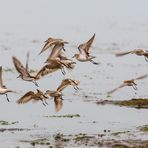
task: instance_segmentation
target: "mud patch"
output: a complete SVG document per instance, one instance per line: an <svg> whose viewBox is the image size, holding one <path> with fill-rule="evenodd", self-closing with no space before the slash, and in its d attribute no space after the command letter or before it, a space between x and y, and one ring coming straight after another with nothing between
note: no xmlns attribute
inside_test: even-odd
<svg viewBox="0 0 148 148"><path fill-rule="evenodd" d="M124 106L135 108L140 109L148 109L148 99L139 98L137 99L125 100L121 101L115 100L117 101L109 100L105 100L97 101L96 103L99 105L111 104L115 105Z"/></svg>
<svg viewBox="0 0 148 148"><path fill-rule="evenodd" d="M78 114L67 114L65 115L55 115L49 116L45 116L43 117L50 118L79 118L81 116Z"/></svg>

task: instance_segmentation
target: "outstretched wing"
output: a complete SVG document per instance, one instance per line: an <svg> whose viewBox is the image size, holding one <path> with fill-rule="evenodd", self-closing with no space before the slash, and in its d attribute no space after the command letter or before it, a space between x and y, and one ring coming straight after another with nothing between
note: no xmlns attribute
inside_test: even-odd
<svg viewBox="0 0 148 148"><path fill-rule="evenodd" d="M133 51L128 51L130 52L120 52L115 54L115 56L120 57L118 56L123 56L131 53Z"/></svg>
<svg viewBox="0 0 148 148"><path fill-rule="evenodd" d="M21 104L29 102L31 100L32 100L34 93L33 91L30 91L28 92L24 95L18 100L17 101L18 104Z"/></svg>
<svg viewBox="0 0 148 148"><path fill-rule="evenodd" d="M95 37L95 33L87 42L79 45L78 49L79 49L81 53L85 52L88 56L90 52L90 47L91 47Z"/></svg>
<svg viewBox="0 0 148 148"><path fill-rule="evenodd" d="M22 64L17 58L13 56L13 62L16 69L20 74L28 76L29 74L27 70L26 69Z"/></svg>
<svg viewBox="0 0 148 148"><path fill-rule="evenodd" d="M61 83L57 89L57 91L61 91L60 92L64 90L62 89L65 89L69 84L70 86L70 83L68 79L63 79Z"/></svg>
<svg viewBox="0 0 148 148"><path fill-rule="evenodd" d="M121 84L120 86L106 93L109 95L121 88L128 85L125 84Z"/></svg>
<svg viewBox="0 0 148 148"><path fill-rule="evenodd" d="M146 74L141 76L140 76L134 79L131 80L138 80L142 79L147 78L148 75Z"/></svg>
<svg viewBox="0 0 148 148"><path fill-rule="evenodd" d="M53 48L48 58L53 59L57 58L59 55L61 50L63 49L64 45L63 43L59 43L61 44L56 44Z"/></svg>
<svg viewBox="0 0 148 148"><path fill-rule="evenodd" d="M55 108L56 112L60 111L62 109L63 105L63 100L61 96L57 96L59 97L54 97Z"/></svg>
<svg viewBox="0 0 148 148"><path fill-rule="evenodd" d="M60 66L59 64L55 65L54 66L54 62L52 65L52 63L48 63L50 64L47 64L37 73L35 77L36 79L37 80L44 76L57 70L61 67Z"/></svg>
<svg viewBox="0 0 148 148"><path fill-rule="evenodd" d="M0 87L3 87L3 83L2 76L2 66L0 66Z"/></svg>

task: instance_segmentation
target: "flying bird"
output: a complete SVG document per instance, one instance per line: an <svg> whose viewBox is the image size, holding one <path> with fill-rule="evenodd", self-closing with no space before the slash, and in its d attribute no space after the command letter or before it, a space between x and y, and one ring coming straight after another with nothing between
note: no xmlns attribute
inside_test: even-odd
<svg viewBox="0 0 148 148"><path fill-rule="evenodd" d="M95 37L95 33L87 42L83 43L78 46L79 53L74 55L73 58L75 57L78 61L84 62L89 61L94 64L98 65L99 63L93 61L93 59L96 57L91 55L90 54L91 47Z"/></svg>
<svg viewBox="0 0 148 148"><path fill-rule="evenodd" d="M58 39L49 37L45 42L45 44L42 49L40 53L38 54L40 54L45 51L50 47L54 45L55 46L59 44L63 45L62 46L62 49L65 50L64 48L64 44L68 44L68 42L63 40L64 39Z"/></svg>
<svg viewBox="0 0 148 148"><path fill-rule="evenodd" d="M48 104L46 101L47 97L48 98L46 95L45 96L43 92L38 89L37 88L37 92L30 91L25 94L18 100L17 101L18 104L23 104L28 102L32 100L37 101L42 101L42 103L45 107L47 103Z"/></svg>
<svg viewBox="0 0 148 148"><path fill-rule="evenodd" d="M126 86L130 86L135 90L139 89L137 88L137 84L133 81L143 79L147 77L147 75L144 75L133 79L123 81L123 83L121 85L114 89L108 92L108 94L111 94L121 88L125 87Z"/></svg>
<svg viewBox="0 0 148 148"><path fill-rule="evenodd" d="M8 88L3 84L2 73L2 66L0 66L0 95L1 95L5 94L8 102L10 102L9 98L8 97L7 93L10 92L16 93L16 92L10 89L6 89Z"/></svg>
<svg viewBox="0 0 148 148"><path fill-rule="evenodd" d="M19 78L19 76L22 80L27 81L33 82L38 88L38 85L36 81L36 77L31 75L30 74L28 71L28 56L30 55L27 54L26 68L24 67L20 61L21 60L19 60L14 56L12 57L14 65L19 74L20 75L16 78Z"/></svg>
<svg viewBox="0 0 148 148"><path fill-rule="evenodd" d="M134 50L126 52L121 52L114 54L118 57L123 56L129 54L136 54L138 56L144 56L145 59L148 63L148 50L140 49L134 49Z"/></svg>

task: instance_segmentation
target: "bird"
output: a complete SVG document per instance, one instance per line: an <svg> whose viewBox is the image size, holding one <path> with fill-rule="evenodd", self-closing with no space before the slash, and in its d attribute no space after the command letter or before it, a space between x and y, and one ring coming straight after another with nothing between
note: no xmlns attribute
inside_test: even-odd
<svg viewBox="0 0 148 148"><path fill-rule="evenodd" d="M66 73L64 69L64 65L60 60L56 59L52 59L48 60L48 63L39 70L35 76L36 81L37 80L48 74L56 71L60 69L61 69L62 74L65 75Z"/></svg>
<svg viewBox="0 0 148 148"><path fill-rule="evenodd" d="M62 108L63 104L63 100L62 96L63 96L62 92L67 86L71 85L75 88L73 89L79 90L78 86L79 82L78 81L67 78L68 79L63 79L61 83L56 90L47 90L45 93L46 97L47 95L54 98L55 105L56 111L58 111Z"/></svg>
<svg viewBox="0 0 148 148"><path fill-rule="evenodd" d="M137 84L133 81L143 79L147 77L148 75L146 74L141 76L140 76L136 78L128 80L124 80L122 84L116 88L112 90L107 93L108 95L111 94L121 88L125 87L126 86L130 86L135 90L139 89L137 88Z"/></svg>
<svg viewBox="0 0 148 148"><path fill-rule="evenodd" d="M21 60L19 60L14 56L12 57L14 65L19 74L21 74L16 78L20 78L25 81L29 81L34 83L37 87L39 87L36 81L36 77L31 75L30 74L28 71L28 53L27 55L26 68L24 67L20 61Z"/></svg>
<svg viewBox="0 0 148 148"><path fill-rule="evenodd" d="M7 93L10 92L16 93L16 91L10 89L6 89L8 88L4 85L3 85L2 72L2 66L0 66L0 95L1 95L5 94L8 102L10 102L9 98L8 97Z"/></svg>
<svg viewBox="0 0 148 148"><path fill-rule="evenodd" d="M49 98L45 95L44 94L41 90L37 89L36 91L38 92L29 91L26 93L18 100L17 101L18 104L23 104L28 102L32 100L37 101L42 101L42 103L45 107L47 103L48 104L46 101L46 99L47 99Z"/></svg>
<svg viewBox="0 0 148 148"><path fill-rule="evenodd" d="M69 69L74 69L76 62L75 62L68 58L67 57L65 53L65 52L62 51L63 46L59 44L57 45L55 45L51 52L49 56L45 62L45 63L49 63L47 62L50 61L52 59L57 59L61 61L61 62L65 64L65 66Z"/></svg>
<svg viewBox="0 0 148 148"><path fill-rule="evenodd" d="M59 44L63 45L62 46L62 49L65 50L64 48L64 44L68 44L68 42L63 40L64 39L58 39L49 37L45 42L45 44L42 49L40 53L38 54L40 54L45 51L50 47L53 45L55 46Z"/></svg>
<svg viewBox="0 0 148 148"><path fill-rule="evenodd" d="M75 90L79 90L78 85L79 85L79 81L75 80L74 80L67 78L68 79L63 79L61 83L57 89L57 91L61 91L60 92L67 87L67 86L72 85Z"/></svg>
<svg viewBox="0 0 148 148"><path fill-rule="evenodd" d="M148 50L142 49L135 49L130 51L124 52L120 52L115 54L115 56L119 57L122 56L129 54L136 54L138 56L144 56L145 59L148 63Z"/></svg>
<svg viewBox="0 0 148 148"><path fill-rule="evenodd" d="M99 63L93 61L93 58L94 60L95 56L90 55L90 49L92 48L90 48L94 40L95 36L95 33L87 42L83 43L78 46L79 53L74 55L73 58L75 57L78 61L83 62L89 61L94 64L98 65Z"/></svg>

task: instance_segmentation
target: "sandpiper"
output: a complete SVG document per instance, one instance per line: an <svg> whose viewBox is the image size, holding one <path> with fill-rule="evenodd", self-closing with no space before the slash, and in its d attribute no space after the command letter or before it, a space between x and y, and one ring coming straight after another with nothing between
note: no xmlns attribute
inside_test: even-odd
<svg viewBox="0 0 148 148"><path fill-rule="evenodd" d="M24 81L30 81L33 82L38 88L38 85L36 81L36 77L29 74L28 69L28 57L26 63L26 69L19 60L14 56L12 57L13 61L15 67L19 74L20 72L20 74L17 78L21 77Z"/></svg>
<svg viewBox="0 0 148 148"><path fill-rule="evenodd" d="M73 58L75 57L78 61L84 62L89 61L94 64L98 65L99 63L93 61L93 58L94 60L95 56L90 55L90 49L92 48L90 48L94 40L95 36L95 33L87 42L83 43L78 46L79 53L74 55Z"/></svg>
<svg viewBox="0 0 148 148"><path fill-rule="evenodd" d="M68 79L63 79L61 83L57 89L57 91L61 91L60 92L67 87L67 86L72 85L75 90L79 90L78 86L79 84L79 82L78 81L67 78Z"/></svg>
<svg viewBox="0 0 148 148"><path fill-rule="evenodd" d="M134 49L134 50L126 52L124 52L116 53L115 55L119 57L119 56L123 56L129 54L136 54L138 56L144 56L146 61L148 62L148 50L140 49Z"/></svg>
<svg viewBox="0 0 148 148"><path fill-rule="evenodd" d="M45 107L47 103L48 104L46 101L46 100L48 97L44 95L44 93L38 89L37 88L37 92L36 93L32 91L30 91L25 94L18 100L17 101L18 104L23 104L29 102L30 100L39 101L39 100L43 102L42 103Z"/></svg>
<svg viewBox="0 0 148 148"><path fill-rule="evenodd" d="M0 66L0 95L1 95L5 94L8 102L10 102L10 101L7 94L8 92L12 92L17 93L15 91L8 89L7 88L4 84L3 86L2 73L2 66Z"/></svg>
<svg viewBox="0 0 148 148"><path fill-rule="evenodd" d="M111 94L121 88L127 86L132 86L134 90L135 90L139 89L137 88L137 84L133 81L143 79L147 77L147 74L133 79L123 81L123 83L118 87L108 92L108 94Z"/></svg>
<svg viewBox="0 0 148 148"><path fill-rule="evenodd" d="M45 42L45 44L42 49L40 53L38 54L40 54L46 50L53 45L55 46L56 45L61 44L63 46L62 49L65 50L64 48L64 44L68 44L68 42L63 40L64 39L58 39L49 37Z"/></svg>
<svg viewBox="0 0 148 148"><path fill-rule="evenodd" d="M75 66L76 62L72 61L71 59L67 58L66 54L61 50L62 48L62 47L59 43L57 46L56 44L48 58L45 62L46 63L47 63L52 59L56 59L62 61L60 62L64 64L63 65L69 69L73 69Z"/></svg>
<svg viewBox="0 0 148 148"><path fill-rule="evenodd" d="M65 75L66 73L64 69L64 65L60 60L56 59L52 59L48 60L48 65L47 63L44 67L43 65L43 69L42 67L40 71L39 69L39 72L36 74L35 79L37 80L44 76L48 74L56 71L60 69L61 69L62 74Z"/></svg>

